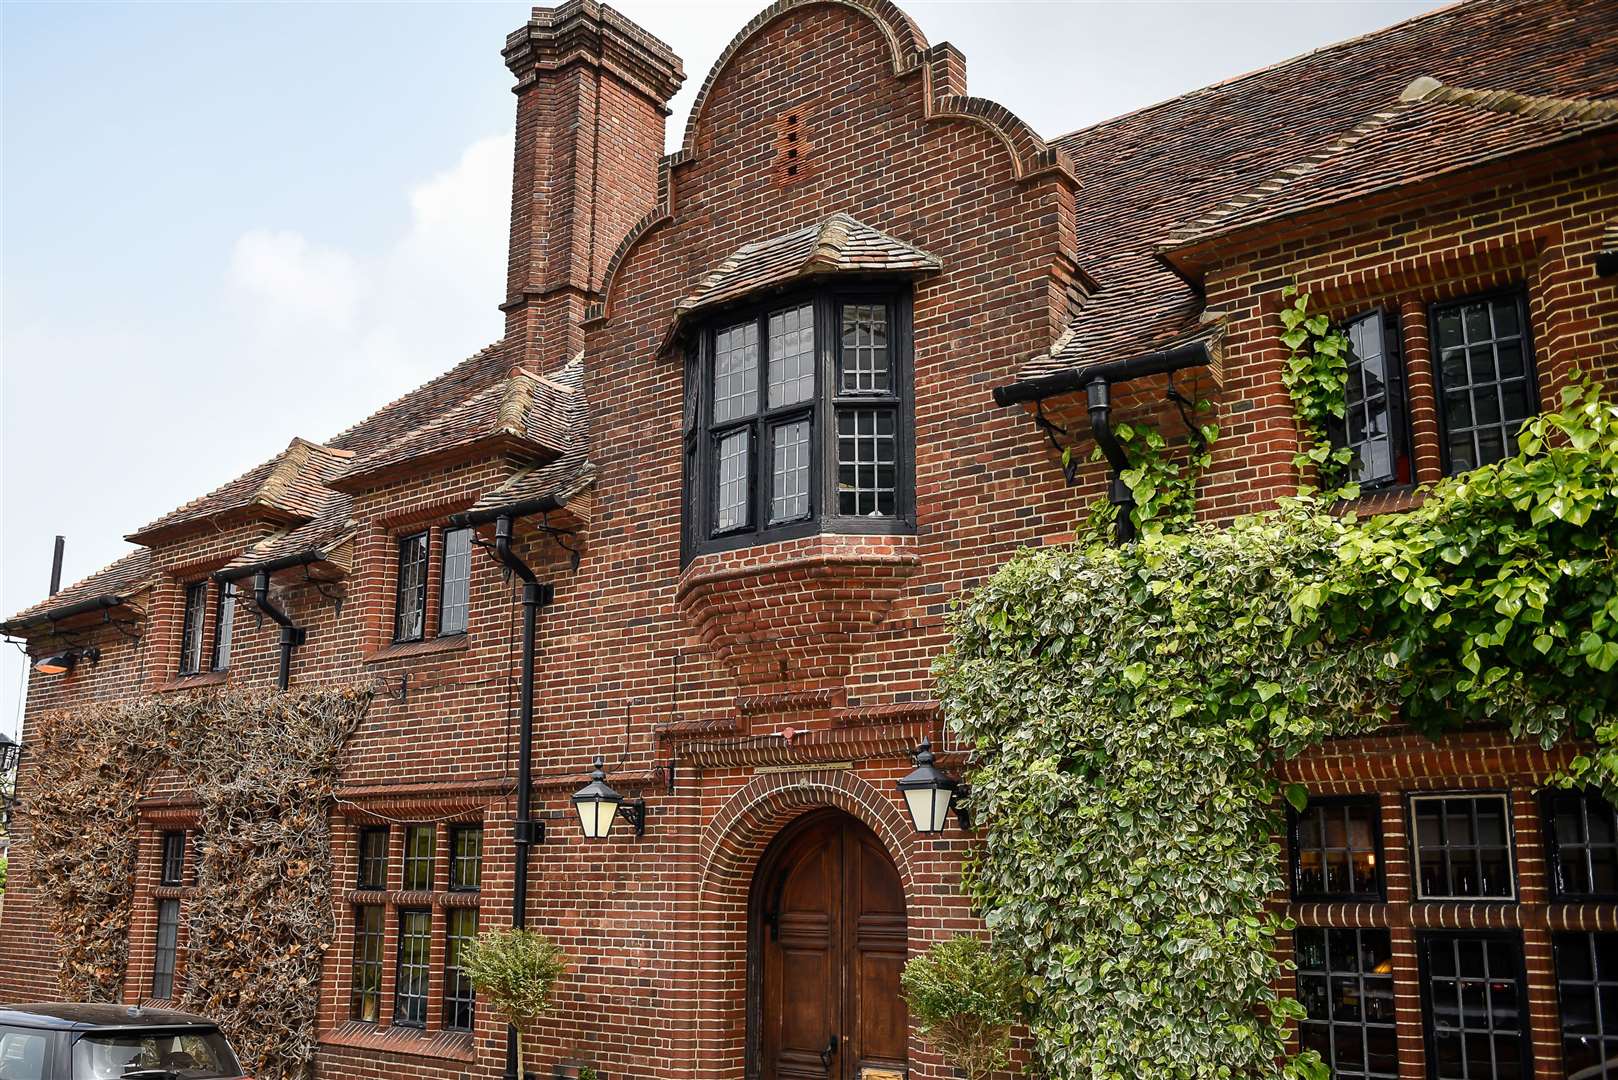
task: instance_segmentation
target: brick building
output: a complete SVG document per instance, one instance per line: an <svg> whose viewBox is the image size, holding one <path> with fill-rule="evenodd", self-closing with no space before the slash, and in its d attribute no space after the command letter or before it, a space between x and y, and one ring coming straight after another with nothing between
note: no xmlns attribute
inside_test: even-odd
<svg viewBox="0 0 1618 1080"><path fill-rule="evenodd" d="M333 816L336 934L320 989L320 1076L500 1077L506 1032L469 998L452 965L458 939L512 921L525 587L488 553L498 546L537 575L531 815L526 917L575 957L558 1013L539 1028L540 1068L587 1062L607 1077L949 1076L905 1022L896 977L907 952L975 923L958 887L968 833L918 834L894 785L925 736L959 769L929 690L948 603L1024 546L1063 542L1109 485L1105 461L1063 470L1060 445L1087 462L1096 424L1144 418L1183 439L1170 391L1212 401L1221 433L1200 505L1215 520L1269 505L1295 488L1296 429L1280 378L1279 289L1294 281L1348 328L1356 350L1345 438L1360 451L1365 511L1411 506L1418 485L1495 458L1575 366L1618 375L1618 7L1605 0L1474 0L1055 139L1042 138L1000 106L967 95L965 58L884 0L781 0L742 28L703 83L678 153L663 155L665 106L685 76L667 46L596 0L576 0L534 15L506 41L518 116L504 338L334 438L294 441L260 467L129 535L136 552L5 623L36 657L95 646L64 674L33 673L23 736L47 709L211 686L369 682L382 689L352 742ZM1437 748L1396 735L1330 746L1292 767L1319 794L1288 840L1304 1038L1348 1077L1618 1076L1618 974L1618 821L1600 799L1538 791L1563 756L1476 731ZM174 776L143 797L126 1000L172 1000L185 980L186 842L197 808ZM0 1001L52 997L55 965L38 891L16 865L0 934ZM644 803L643 827L584 840L569 800L598 754L615 789Z"/></svg>

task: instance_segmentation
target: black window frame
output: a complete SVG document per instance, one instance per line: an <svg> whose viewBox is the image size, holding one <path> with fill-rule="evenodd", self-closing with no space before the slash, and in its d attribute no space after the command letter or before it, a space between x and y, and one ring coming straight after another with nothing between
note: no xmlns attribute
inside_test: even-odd
<svg viewBox="0 0 1618 1080"><path fill-rule="evenodd" d="M1359 476L1364 463L1356 456L1353 478L1363 491L1375 491L1413 486L1415 482L1414 441L1410 418L1409 383L1404 354L1401 322L1398 309L1390 306L1376 306L1343 320L1338 328L1351 342L1353 326L1371 318L1379 319L1383 367L1388 380L1384 392L1388 405L1391 472L1385 476L1366 479ZM1332 446L1340 448L1348 446L1348 417L1334 421L1328 425ZM1350 380L1356 378L1352 351L1346 359L1349 366L1347 375ZM1397 471L1402 458L1409 473L1408 477L1400 478ZM1345 393L1345 410L1353 408Z"/></svg>
<svg viewBox="0 0 1618 1080"><path fill-rule="evenodd" d="M819 534L907 534L915 531L913 306L911 290L905 284L864 282L821 285L727 306L707 316L689 344L686 361L683 529L683 558ZM877 518L837 514L837 413L864 406L894 411L895 480L894 516ZM808 400L768 407L769 315L806 304L813 310L815 390ZM844 393L840 383L841 317L844 304L882 304L888 309L889 392ZM714 421L715 340L717 333L750 321L756 323L758 340L756 408L743 418ZM774 454L770 435L778 426L804 418L810 422L808 515L775 525L769 524L770 480ZM751 434L747 525L722 531L717 529L718 487L715 476L718 442L723 435L745 430Z"/></svg>
<svg viewBox="0 0 1618 1080"><path fill-rule="evenodd" d="M1521 933L1513 931L1470 930L1462 931L1438 930L1432 931L1422 930L1415 934L1419 985L1422 1009L1422 1025L1428 1075L1431 1080L1451 1080L1440 1076L1438 1066L1431 972L1427 945L1435 941L1465 939L1507 942L1515 947L1516 969L1514 973L1517 992L1521 1059L1517 1076L1523 1078L1532 1076L1533 1025L1529 1006L1525 951ZM1463 1038L1471 1030L1462 1027ZM1488 1080L1488 1077L1477 1077L1472 1080ZM1491 978L1485 981L1504 981ZM1491 1035L1493 1020L1491 1011Z"/></svg>
<svg viewBox="0 0 1618 1080"><path fill-rule="evenodd" d="M179 675L192 675L202 672L204 628L207 609L208 579L203 579L185 584L183 600L180 651L178 670Z"/></svg>
<svg viewBox="0 0 1618 1080"><path fill-rule="evenodd" d="M383 904L362 904L354 907L354 953L351 967L350 1020L374 1025L381 1024L387 920L388 909ZM365 1015L367 1001L374 1007L374 1014ZM374 920L375 926L367 925Z"/></svg>
<svg viewBox="0 0 1618 1080"><path fill-rule="evenodd" d="M436 883L437 827L430 824L415 824L404 827L404 845L401 861L401 890L407 892L433 892ZM413 837L419 833L430 837L430 848L426 857L414 854L412 848ZM413 885L412 868L425 864L427 871L426 885Z"/></svg>
<svg viewBox="0 0 1618 1080"><path fill-rule="evenodd" d="M485 833L482 824L453 826L449 829L448 860L449 865L447 887L449 892L474 893L481 890ZM461 839L474 834L477 838L477 846L475 854L469 858L463 858L460 847ZM475 878L469 882L464 876L464 868L467 864L475 867Z"/></svg>
<svg viewBox="0 0 1618 1080"><path fill-rule="evenodd" d="M1289 872L1289 893L1291 901L1299 903L1354 901L1365 902L1384 902L1386 898L1386 870L1380 800L1376 795L1352 796L1310 797L1303 811L1289 808L1288 820ZM1299 892L1301 869L1299 827L1303 815L1316 810L1343 809L1358 807L1369 810L1375 863L1376 890L1368 892ZM1357 849L1345 848L1349 852Z"/></svg>
<svg viewBox="0 0 1618 1080"><path fill-rule="evenodd" d="M236 582L232 580L222 580L217 583L214 622L215 631L210 660L210 669L215 672L228 672L231 662L232 642L238 594Z"/></svg>
<svg viewBox="0 0 1618 1080"><path fill-rule="evenodd" d="M356 889L367 891L381 891L387 889L391 838L391 830L387 825L375 826L366 826L359 829L356 839L357 860L356 877ZM380 857L368 850L368 842L381 839ZM378 870L379 874L373 877L368 874L370 867Z"/></svg>
<svg viewBox="0 0 1618 1080"><path fill-rule="evenodd" d="M398 536L396 547L395 607L393 625L393 643L405 643L424 640L426 634L429 569L431 561L431 531L425 529ZM407 587L415 593L408 612L415 618L413 632L406 624ZM408 564L415 564L418 568L416 580L412 584L405 574ZM412 552L409 547L420 542L420 555Z"/></svg>
<svg viewBox="0 0 1618 1080"><path fill-rule="evenodd" d="M1516 302L1524 355L1525 383L1532 408L1525 420L1541 414L1544 408L1538 376L1536 353L1526 285L1517 285L1431 302L1428 307L1429 352L1439 436L1439 449L1444 476L1458 475L1451 457L1449 422L1443 373L1443 351L1439 341L1439 314L1445 309L1509 298ZM1504 450L1507 457L1515 452L1515 444L1509 437Z"/></svg>
<svg viewBox="0 0 1618 1080"><path fill-rule="evenodd" d="M1350 979L1358 986L1360 1002L1368 1001L1365 991L1367 979L1386 983L1390 1000L1396 1000L1397 988L1396 976L1391 966L1387 972L1367 971L1362 964L1364 935L1379 934L1387 938L1387 955L1391 962L1394 952L1391 930L1385 927L1321 927L1299 927L1294 933L1293 955L1299 982L1295 983L1296 995L1300 1003L1307 1005L1301 983L1302 978L1324 979L1328 1012L1326 1019L1308 1016L1299 1019L1299 1039L1302 1046L1309 1048L1305 1028L1323 1028L1327 1036L1328 1052L1322 1057L1336 1076L1340 1075L1336 1058L1337 1036L1339 1029L1358 1029L1361 1042L1363 1068L1354 1071L1353 1076L1373 1077L1377 1080L1398 1080L1396 1003L1389 1019L1373 1021L1367 1018L1363 1004L1358 1018L1337 1018L1335 985L1339 980ZM1395 1067L1392 1073L1372 1072L1370 1068L1370 1030L1374 1029L1391 1033L1394 1040ZM1346 935L1352 938L1355 954L1353 968L1332 965L1332 935ZM1304 967L1301 936L1313 933L1321 934L1323 967L1315 968Z"/></svg>
<svg viewBox="0 0 1618 1080"><path fill-rule="evenodd" d="M397 909L398 932L395 962L395 993L392 1022L393 1027L418 1029L425 1028L430 1006L433 926L432 908L428 907L410 906ZM425 954L419 963L406 964L406 945L412 938L424 942ZM407 920L413 921L425 917L427 930L421 934L406 934ZM419 979L419 992L415 991L416 982L406 983L407 967L414 979ZM413 1011L419 1001L419 1019ZM406 1013L407 1001L411 1004L412 1012Z"/></svg>
<svg viewBox="0 0 1618 1080"><path fill-rule="evenodd" d="M178 887L185 885L186 854L186 833L182 830L172 830L161 833L159 884L165 887Z"/></svg>
<svg viewBox="0 0 1618 1080"><path fill-rule="evenodd" d="M469 527L443 529L441 542L439 584L438 637L465 635L470 623L472 568L474 560L474 542L473 529ZM465 536L464 576L451 579L451 558L460 559L462 555L452 552L451 537ZM464 584L465 596L452 608L450 599L452 580ZM459 625L450 622L451 610L459 611Z"/></svg>
<svg viewBox="0 0 1618 1080"><path fill-rule="evenodd" d="M447 1031L472 1031L476 1017L476 993L471 981L459 967L459 952L466 942L476 939L480 926L480 913L478 907L449 907L445 911L444 979L442 1009L442 1026ZM457 923L470 918L470 933L465 932L465 927L457 928Z"/></svg>
<svg viewBox="0 0 1618 1080"><path fill-rule="evenodd" d="M157 901L157 923L153 957L152 998L159 1000L173 1000L177 976L179 952L179 926L181 911L180 899L174 898L164 898Z"/></svg>
<svg viewBox="0 0 1618 1080"><path fill-rule="evenodd" d="M1567 930L1551 934L1553 965L1557 995L1557 1020L1556 1037L1565 1061L1568 1041L1575 1039L1596 1039L1602 1058L1600 1080L1618 1080L1618 1064L1606 1065L1618 1057L1618 1016L1611 1017L1614 1027L1611 1031L1606 1030L1606 1011L1601 1004L1603 987L1618 990L1618 971L1613 971L1604 979L1595 939L1604 937L1618 941L1618 931L1599 931ZM1595 1009L1595 1031L1590 1033L1568 1032L1566 1025L1566 988L1573 984L1590 987ZM1575 980L1565 977L1563 969L1564 943L1570 943L1572 939L1580 939L1579 944L1589 955L1592 978Z"/></svg>
<svg viewBox="0 0 1618 1080"><path fill-rule="evenodd" d="M1411 903L1460 902L1511 905L1520 903L1521 884L1517 864L1519 849L1515 837L1514 807L1511 793L1504 789L1429 791L1407 793L1405 800L1408 857L1410 861ZM1500 798L1504 805L1504 823L1506 840L1505 863L1510 873L1512 891L1506 896L1469 896L1459 895L1426 896L1421 894L1421 870L1419 825L1416 808L1418 802L1449 800L1475 800L1484 798ZM1475 851L1484 846L1475 841L1467 847Z"/></svg>
<svg viewBox="0 0 1618 1080"><path fill-rule="evenodd" d="M1596 845L1589 842L1588 822L1591 798L1599 799L1615 814L1615 829L1618 829L1618 808L1609 803L1598 788L1551 788L1541 793L1540 804L1542 829L1548 867L1548 886L1552 899L1575 902L1609 902L1618 900L1618 889L1605 892L1593 890L1585 892L1566 890L1563 880L1563 845L1556 830L1556 804L1566 798L1578 798L1586 840L1575 847L1582 848L1589 880L1594 881L1594 868L1589 859L1589 849L1593 847L1611 848L1618 853L1618 830L1613 842Z"/></svg>

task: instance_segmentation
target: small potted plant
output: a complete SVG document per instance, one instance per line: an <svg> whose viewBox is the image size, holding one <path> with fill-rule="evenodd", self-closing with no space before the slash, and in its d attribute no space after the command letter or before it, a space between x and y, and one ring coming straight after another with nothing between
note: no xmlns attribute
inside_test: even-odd
<svg viewBox="0 0 1618 1080"><path fill-rule="evenodd" d="M543 934L523 929L502 929L482 934L464 946L460 958L460 967L492 1010L517 1031L517 1076L526 1078L523 1028L553 1008L556 983L568 967L568 958L558 945Z"/></svg>
<svg viewBox="0 0 1618 1080"><path fill-rule="evenodd" d="M1023 977L1017 960L989 941L966 934L940 941L906 964L900 983L911 1016L927 1040L969 1080L983 1080L993 1072L1009 1066L1012 1030L1021 1016L1023 1001Z"/></svg>

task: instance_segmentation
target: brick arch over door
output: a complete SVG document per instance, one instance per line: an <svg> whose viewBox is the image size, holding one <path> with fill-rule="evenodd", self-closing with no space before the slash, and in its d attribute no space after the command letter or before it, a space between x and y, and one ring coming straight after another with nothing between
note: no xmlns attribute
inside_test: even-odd
<svg viewBox="0 0 1618 1080"><path fill-rule="evenodd" d="M854 773L838 770L821 770L795 774L773 774L757 777L729 799L704 831L698 897L700 947L698 971L698 1020L696 1036L696 1075L708 1080L745 1076L749 899L755 870L768 845L786 825L806 813L829 807L843 811L869 827L883 843L897 870L907 901L915 895L911 853L913 830L894 801Z"/></svg>

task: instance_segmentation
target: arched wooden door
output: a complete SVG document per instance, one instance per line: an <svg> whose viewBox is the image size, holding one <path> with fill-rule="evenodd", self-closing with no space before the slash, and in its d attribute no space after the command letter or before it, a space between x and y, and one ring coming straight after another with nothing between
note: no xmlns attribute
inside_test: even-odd
<svg viewBox="0 0 1618 1080"><path fill-rule="evenodd" d="M752 987L756 1059L747 1073L763 1080L859 1080L866 1070L904 1073L907 1057L908 1018L898 985L907 950L906 908L899 874L879 839L864 825L840 811L819 812L790 825L763 856L754 885Z"/></svg>

